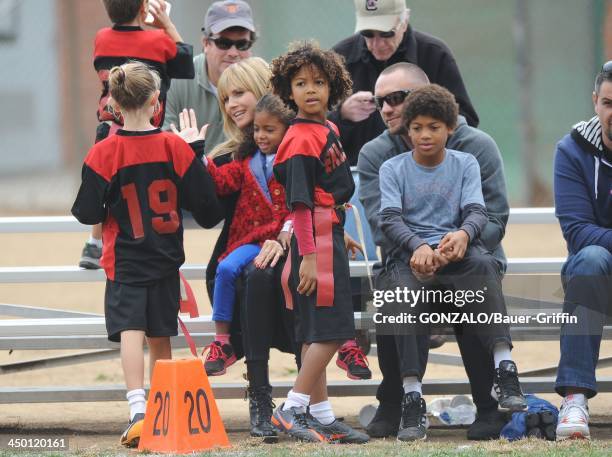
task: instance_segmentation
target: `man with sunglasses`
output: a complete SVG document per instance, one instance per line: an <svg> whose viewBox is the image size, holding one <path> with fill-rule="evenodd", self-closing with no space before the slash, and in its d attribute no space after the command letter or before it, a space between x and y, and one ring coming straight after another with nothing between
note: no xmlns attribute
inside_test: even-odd
<svg viewBox="0 0 612 457"><path fill-rule="evenodd" d="M576 124L570 133L563 137L557 145L554 163L554 193L556 212L568 249L568 257L560 272L565 294L563 311L576 318L576 324L564 324L561 329L559 361L555 389L563 398L556 431L557 440L572 438L590 438L587 400L598 394L595 373L598 360L603 328L612 309L612 61L607 61L596 77L592 98L596 115L589 120Z"/></svg>
<svg viewBox="0 0 612 457"><path fill-rule="evenodd" d="M385 126L373 103L372 92L377 78L383 69L395 63L408 62L419 65L428 76L431 82L444 86L455 95L462 115L466 118L469 125L477 127L479 121L478 116L471 102L454 58L448 46L436 37L412 29L409 23L409 13L404 0L354 0L356 13L356 34L343 40L332 48L345 58L347 68L353 80L353 94L329 117L339 127L342 144L352 166L356 164L358 154L364 144L382 133Z"/></svg>
<svg viewBox="0 0 612 457"><path fill-rule="evenodd" d="M204 22L202 42L203 52L194 58L195 76L194 80L182 80L172 84L168 94L164 129L170 129L170 124L179 125L179 113L184 109L194 109L199 128L207 124L205 151L207 153L224 140L223 121L218 102L216 86L220 76L227 67L234 63L251 56L251 48L256 38L254 23L250 6L242 0L226 0L214 2L207 11Z"/></svg>
<svg viewBox="0 0 612 457"><path fill-rule="evenodd" d="M381 199L379 184L379 169L385 161L412 148L408 135L402 124L403 101L411 91L429 84L429 79L422 69L412 63L397 63L382 71L376 82L374 101L387 128L381 135L364 145L360 152L357 166L359 174L359 198L364 207L375 243L380 246L383 261L399 247L391 245L380 229L379 214ZM492 252L497 262L501 277L506 267L506 260L501 244L509 213L503 164L500 152L494 140L484 132L468 125L464 116L459 115L456 129L447 141L447 148L475 155L480 167L483 195L488 215L488 222L479 237L488 251ZM478 339L464 335L456 335L477 409L477 418L467 431L467 438L473 440L496 439L506 422L504 416L497 411L497 403L490 395L495 373L494 365L489 352ZM378 358L383 379L377 391L379 405L376 415L366 429L371 437L382 437L397 434L400 420L402 398L404 394L399 365L403 343L408 341L408 335L377 335ZM377 288L385 289L390 287L388 272L383 268L377 276Z"/></svg>

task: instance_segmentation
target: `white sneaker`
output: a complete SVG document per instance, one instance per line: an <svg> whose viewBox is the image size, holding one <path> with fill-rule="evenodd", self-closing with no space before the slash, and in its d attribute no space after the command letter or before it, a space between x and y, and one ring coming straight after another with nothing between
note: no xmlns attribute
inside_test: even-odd
<svg viewBox="0 0 612 457"><path fill-rule="evenodd" d="M588 406L586 400L578 399L573 395L567 395L564 399L561 406L556 431L556 440L575 439L590 439L590 435L588 423L589 419Z"/></svg>

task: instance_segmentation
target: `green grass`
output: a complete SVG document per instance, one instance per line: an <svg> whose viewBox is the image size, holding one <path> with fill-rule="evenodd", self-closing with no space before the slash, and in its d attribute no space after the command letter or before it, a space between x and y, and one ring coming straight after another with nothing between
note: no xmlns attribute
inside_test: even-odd
<svg viewBox="0 0 612 457"><path fill-rule="evenodd" d="M377 440L362 446L298 444L285 442L275 445L264 445L258 440L245 440L229 449L201 453L196 455L204 457L265 457L297 456L320 457L351 456L368 457L401 457L483 456L499 455L508 456L533 456L554 457L569 456L573 457L592 456L605 456L612 455L612 443L605 441L583 442L574 441L557 443L533 439L510 443L502 440L493 442L459 445L448 442L431 441L411 444L401 443L391 440ZM18 456L26 457L43 455L47 456L102 457L121 455L145 456L147 454L124 450L107 450L93 449L84 451L60 453L36 453L0 451L0 457Z"/></svg>

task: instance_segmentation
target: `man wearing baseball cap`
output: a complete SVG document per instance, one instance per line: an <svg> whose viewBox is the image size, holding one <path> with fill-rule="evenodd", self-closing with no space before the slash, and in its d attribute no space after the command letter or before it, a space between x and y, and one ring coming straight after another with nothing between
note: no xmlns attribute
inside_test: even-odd
<svg viewBox="0 0 612 457"><path fill-rule="evenodd" d="M339 126L342 143L352 165L356 165L358 154L364 144L381 134L386 129L380 115L376 110L373 98L374 85L381 72L387 67L396 63L405 62L416 64L425 71L431 83L436 83L445 87L454 94L459 105L460 112L466 119L469 125L476 127L479 121L477 114L470 100L455 60L448 46L438 38L415 30L409 24L410 10L406 8L405 0L354 0L356 15L356 33L336 44L333 49L345 58L347 69L352 77L354 94L345 101L329 118Z"/></svg>
<svg viewBox="0 0 612 457"><path fill-rule="evenodd" d="M251 56L251 48L256 38L256 30L249 4L241 0L226 0L214 2L208 9L204 21L202 41L203 52L194 58L195 76L194 80L174 80L168 93L164 129L170 129L170 124L179 125L179 113L184 109L194 109L199 129L205 124L209 125L206 135L205 154L224 140L223 127L223 119L218 105L216 85L221 74L229 65Z"/></svg>

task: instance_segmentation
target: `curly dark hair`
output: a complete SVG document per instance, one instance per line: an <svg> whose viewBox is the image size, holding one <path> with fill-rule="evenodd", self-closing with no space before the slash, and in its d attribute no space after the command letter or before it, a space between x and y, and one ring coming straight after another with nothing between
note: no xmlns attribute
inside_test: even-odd
<svg viewBox="0 0 612 457"><path fill-rule="evenodd" d="M283 124L288 127L295 116L295 112L288 108L279 97L273 94L265 94L257 103L255 107L254 113L265 112L275 116ZM254 154L257 148L254 138L254 127L252 123L244 132L243 139L234 155L234 159L241 160Z"/></svg>
<svg viewBox="0 0 612 457"><path fill-rule="evenodd" d="M322 50L316 42L311 41L291 42L288 52L274 59L271 64L272 70L271 83L273 87L273 92L277 95L289 106L297 112L298 108L294 101L290 99L291 91L291 82L296 73L305 65L317 67L328 81L330 92L328 103L328 109L332 109L347 98L352 92L352 80L344 65L344 57L331 50Z"/></svg>
<svg viewBox="0 0 612 457"><path fill-rule="evenodd" d="M402 114L402 122L405 127L409 129L410 124L417 116L422 115L430 117L444 123L449 128L454 129L457 123L458 107L454 95L445 88L436 84L431 84L415 90L410 93L404 102Z"/></svg>

